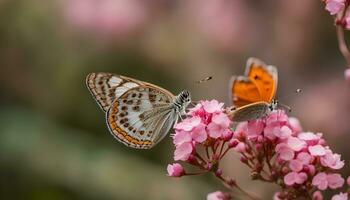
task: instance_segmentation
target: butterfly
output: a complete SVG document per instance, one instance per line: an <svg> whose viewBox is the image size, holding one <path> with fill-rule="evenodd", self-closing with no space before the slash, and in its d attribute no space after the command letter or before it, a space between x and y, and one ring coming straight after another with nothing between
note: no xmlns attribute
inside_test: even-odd
<svg viewBox="0 0 350 200"><path fill-rule="evenodd" d="M246 68L244 76L236 76L232 77L229 86L229 94L234 107L229 107L228 113L232 120L238 122L261 118L271 111L276 109L278 105L278 101L274 99L276 94L278 79L278 75L277 68L271 65L267 65L262 61L256 58L249 58L247 62Z"/></svg>
<svg viewBox="0 0 350 200"><path fill-rule="evenodd" d="M149 149L153 147L164 138L182 114L184 114L186 107L191 103L191 96L189 91L183 90L179 95L175 96L170 92L156 85L131 78L119 75L108 73L99 72L97 73L90 73L86 78L86 84L92 95L102 109L105 113L107 125L112 135L120 142L130 147L140 149Z"/></svg>

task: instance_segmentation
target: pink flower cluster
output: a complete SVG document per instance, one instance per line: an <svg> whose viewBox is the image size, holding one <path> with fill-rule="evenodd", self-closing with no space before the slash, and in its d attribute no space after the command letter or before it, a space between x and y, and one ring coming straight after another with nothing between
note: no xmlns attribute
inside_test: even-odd
<svg viewBox="0 0 350 200"><path fill-rule="evenodd" d="M350 12L348 8L350 3L349 0L325 0L326 6L326 10L330 12L331 15L339 15L340 17L341 18L336 18L336 24L340 25L347 29L350 29Z"/></svg>
<svg viewBox="0 0 350 200"><path fill-rule="evenodd" d="M252 174L253 178L276 183L282 186L283 191L275 195L275 199L294 199L297 194L306 198L315 190L338 189L344 185L344 180L340 174L335 171L344 167L344 162L339 154L333 153L322 137L322 133L303 132L298 120L294 118L288 118L284 111L277 110L272 112L264 118L247 122L243 122L238 125L234 135L240 143L244 143L249 151L238 151L242 156L242 161L252 168ZM322 195L319 191L317 194Z"/></svg>
<svg viewBox="0 0 350 200"><path fill-rule="evenodd" d="M211 101L204 101L199 104L195 107L191 109L189 113L190 117L175 125L175 133L173 137L173 142L176 147L174 154L174 160L177 161L179 160L186 161L190 159L194 159L196 156L196 147L199 145L210 146L217 140L228 138L232 137L232 131L230 130L230 126L231 122L227 115L223 113L223 103L219 103L216 99Z"/></svg>
<svg viewBox="0 0 350 200"><path fill-rule="evenodd" d="M224 111L223 104L213 100L211 101L202 101L189 111L187 118L175 125L175 133L173 137L173 142L175 146L174 161L183 161L201 170L194 173L185 172L184 168L178 163L168 165L168 175L176 177L206 173L212 173L222 181L228 187L241 189L233 178L224 177L223 172L219 167L219 163L229 150L233 150L240 154L242 162L251 169L251 176L253 180L258 180L278 184L282 189L274 195L274 200L283 200L301 198L319 200L323 199L322 191L328 189L332 190L341 188L345 181L338 171L345 165L339 154L334 153L323 138L321 133L303 132L299 122L296 118L289 118L283 110L275 110L262 118L236 124L232 122ZM221 192L216 192L208 195L208 199L231 199L229 194ZM347 193L341 193L333 196L332 200L347 200Z"/></svg>

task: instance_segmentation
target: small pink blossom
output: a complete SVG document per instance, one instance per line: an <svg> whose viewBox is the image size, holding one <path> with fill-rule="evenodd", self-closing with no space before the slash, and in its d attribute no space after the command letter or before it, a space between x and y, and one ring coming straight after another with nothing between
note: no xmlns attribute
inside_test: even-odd
<svg viewBox="0 0 350 200"><path fill-rule="evenodd" d="M225 193L221 191L215 191L217 192L209 193L207 196L207 200L229 200L231 199L231 195L227 193Z"/></svg>
<svg viewBox="0 0 350 200"><path fill-rule="evenodd" d="M344 72L344 76L346 81L350 82L350 68L346 69ZM350 17L347 17L346 20L347 28L349 29L348 25L349 27L350 25Z"/></svg>
<svg viewBox="0 0 350 200"><path fill-rule="evenodd" d="M287 126L282 126L280 129L279 133L274 132L276 133L275 134L277 137L281 139L285 139L289 138L292 134L292 130Z"/></svg>
<svg viewBox="0 0 350 200"><path fill-rule="evenodd" d="M203 108L205 111L209 113L222 112L222 108L224 104L222 103L220 103L216 100L214 100L208 101L207 100L202 102Z"/></svg>
<svg viewBox="0 0 350 200"><path fill-rule="evenodd" d="M348 200L348 194L346 193L340 193L338 194L333 196L331 200Z"/></svg>
<svg viewBox="0 0 350 200"><path fill-rule="evenodd" d="M288 161L293 159L295 154L294 155L294 151L285 144L283 143L281 143L277 145L275 151L279 154L279 158L283 160Z"/></svg>
<svg viewBox="0 0 350 200"><path fill-rule="evenodd" d="M307 179L307 174L303 172L299 173L295 172L292 172L288 173L288 174L284 176L284 182L285 184L290 186L296 184L300 184L304 183Z"/></svg>
<svg viewBox="0 0 350 200"><path fill-rule="evenodd" d="M204 123L201 123L199 124L193 129L191 133L192 137L193 140L199 143L201 143L205 141L206 141L207 137L208 136L206 131L206 127Z"/></svg>
<svg viewBox="0 0 350 200"><path fill-rule="evenodd" d="M235 148L234 148L237 152L242 153L244 153L246 150L246 144L242 142L239 142Z"/></svg>
<svg viewBox="0 0 350 200"><path fill-rule="evenodd" d="M228 128L230 125L231 121L226 114L225 114L221 112L222 113L216 114L214 114L212 118L212 122L222 127L223 128Z"/></svg>
<svg viewBox="0 0 350 200"><path fill-rule="evenodd" d="M176 163L172 164L168 164L167 168L168 176L176 177L180 177L184 174L184 170L182 166L182 165L179 164L179 163Z"/></svg>
<svg viewBox="0 0 350 200"><path fill-rule="evenodd" d="M332 189L336 189L342 187L345 181L341 176L340 174L328 174L327 177L328 182L328 186Z"/></svg>
<svg viewBox="0 0 350 200"><path fill-rule="evenodd" d="M250 138L255 138L259 135L261 135L264 129L264 124L262 120L258 119L259 120L252 120L247 123L247 136Z"/></svg>
<svg viewBox="0 0 350 200"><path fill-rule="evenodd" d="M276 111L272 111L267 117L266 120L266 124L269 125L278 123L278 124L282 126L282 125L286 125L288 121L288 117L283 110L274 110Z"/></svg>
<svg viewBox="0 0 350 200"><path fill-rule="evenodd" d="M350 176L349 176L346 181L348 185L349 187L350 185Z"/></svg>
<svg viewBox="0 0 350 200"><path fill-rule="evenodd" d="M177 146L176 147L174 154L174 160L176 161L180 160L184 161L188 160L188 159L190 156L193 150L193 145L191 143L187 142L188 143L183 143Z"/></svg>
<svg viewBox="0 0 350 200"><path fill-rule="evenodd" d="M187 118L179 123L178 123L173 127L177 130L191 131L192 129L201 123L201 118L197 116L193 116L195 117Z"/></svg>
<svg viewBox="0 0 350 200"><path fill-rule="evenodd" d="M191 136L188 132L184 131L177 131L177 129L173 137L173 142L176 146L182 144L182 143L191 142L192 140Z"/></svg>
<svg viewBox="0 0 350 200"><path fill-rule="evenodd" d="M334 169L341 169L344 165L344 161L341 161L341 156L338 154L334 154L330 151L329 151L322 157L321 157L320 161L323 166L328 167Z"/></svg>
<svg viewBox="0 0 350 200"><path fill-rule="evenodd" d="M321 145L316 145L308 147L308 149L311 155L314 156L324 156L326 153L326 149Z"/></svg>
<svg viewBox="0 0 350 200"><path fill-rule="evenodd" d="M326 187L330 187L332 189L336 189L343 186L345 180L338 174L327 174L323 172L319 172L316 176L315 175L312 181L312 184L318 188L320 190L324 190L328 188Z"/></svg>
<svg viewBox="0 0 350 200"><path fill-rule="evenodd" d="M298 119L294 117L290 117L289 119L289 123L292 129L293 133L298 133L302 131L302 128L300 123Z"/></svg>
<svg viewBox="0 0 350 200"><path fill-rule="evenodd" d="M331 15L334 15L340 12L344 9L345 5L345 0L326 0L326 10L330 12Z"/></svg>
<svg viewBox="0 0 350 200"><path fill-rule="evenodd" d="M323 200L323 196L321 192L319 191L315 191L312 196L312 200Z"/></svg>
<svg viewBox="0 0 350 200"><path fill-rule="evenodd" d="M319 190L323 190L327 189L328 185L327 176L327 174L323 172L319 173L315 176L314 177L312 181L312 184L318 188Z"/></svg>
<svg viewBox="0 0 350 200"><path fill-rule="evenodd" d="M297 156L297 158L302 164L307 165L312 162L313 158L309 153L304 152L300 152Z"/></svg>
<svg viewBox="0 0 350 200"><path fill-rule="evenodd" d="M216 139L222 137L223 134L226 129L221 127L221 126L214 123L210 123L210 125L209 123L207 127L208 133L208 134L211 138L215 138Z"/></svg>
<svg viewBox="0 0 350 200"><path fill-rule="evenodd" d="M302 164L299 160L295 159L293 161L292 159L289 163L289 167L292 171L297 172L301 171L303 168L303 162Z"/></svg>
<svg viewBox="0 0 350 200"><path fill-rule="evenodd" d="M302 140L296 137L289 137L287 141L287 145L293 150L296 151L298 151L302 150L305 146L306 148L306 144L305 141Z"/></svg>
<svg viewBox="0 0 350 200"><path fill-rule="evenodd" d="M224 141L228 141L232 138L233 134L233 133L230 129L226 129L223 133L222 138Z"/></svg>
<svg viewBox="0 0 350 200"><path fill-rule="evenodd" d="M304 140L306 142L307 142L308 145L316 145L320 139L322 137L319 135L315 134L311 132L303 132L299 134L298 133L298 138Z"/></svg>
<svg viewBox="0 0 350 200"><path fill-rule="evenodd" d="M204 116L205 114L205 109L204 111L203 106L201 103L197 103L195 107L189 109L189 112L186 114L193 116Z"/></svg>

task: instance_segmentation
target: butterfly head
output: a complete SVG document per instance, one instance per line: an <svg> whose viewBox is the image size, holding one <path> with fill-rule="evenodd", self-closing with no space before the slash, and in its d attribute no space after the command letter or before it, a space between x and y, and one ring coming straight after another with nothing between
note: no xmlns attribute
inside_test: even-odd
<svg viewBox="0 0 350 200"><path fill-rule="evenodd" d="M185 90L184 90L175 98L174 102L174 106L175 106L177 111L180 112L184 112L185 108L190 104L191 100L191 95L189 91Z"/></svg>
<svg viewBox="0 0 350 200"><path fill-rule="evenodd" d="M269 110L270 112L277 109L279 105L279 104L278 100L274 99L273 99L271 103L269 105Z"/></svg>

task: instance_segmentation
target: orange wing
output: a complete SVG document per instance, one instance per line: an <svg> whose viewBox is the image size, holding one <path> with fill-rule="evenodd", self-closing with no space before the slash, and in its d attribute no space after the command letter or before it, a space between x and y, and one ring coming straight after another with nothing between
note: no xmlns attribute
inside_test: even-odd
<svg viewBox="0 0 350 200"><path fill-rule="evenodd" d="M270 65L268 67L265 63L258 59L254 58L249 58L247 62L246 73L246 75L257 87L261 96L261 101L264 101L270 103L273 99L275 96L277 88L277 81L278 77L277 70L275 67Z"/></svg>
<svg viewBox="0 0 350 200"><path fill-rule="evenodd" d="M246 72L244 76L232 77L230 85L230 94L234 106L239 107L253 103L261 101L269 103L272 101L275 95L277 87L277 69L272 66L268 66L263 62L258 59L254 58L249 58L247 62Z"/></svg>
<svg viewBox="0 0 350 200"><path fill-rule="evenodd" d="M239 77L233 77L231 80L231 86L230 91L233 104L235 107L239 107L252 103L259 101L261 101L261 96L257 86L251 81L246 77L242 76L237 76Z"/></svg>

